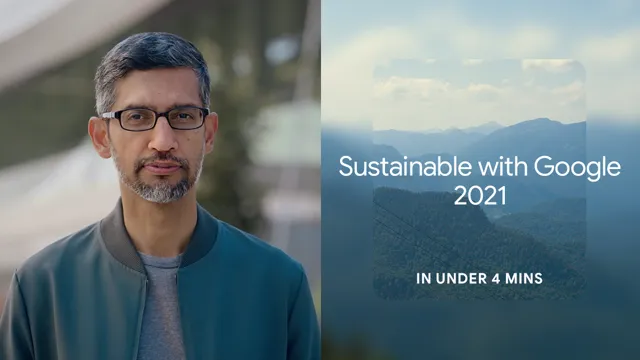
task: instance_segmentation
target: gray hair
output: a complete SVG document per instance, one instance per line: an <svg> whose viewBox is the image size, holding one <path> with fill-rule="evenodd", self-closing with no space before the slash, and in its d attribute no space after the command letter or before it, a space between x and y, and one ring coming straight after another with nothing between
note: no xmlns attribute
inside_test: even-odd
<svg viewBox="0 0 640 360"><path fill-rule="evenodd" d="M174 34L159 32L149 32L132 35L116 45L105 55L97 69L94 79L95 83L96 109L98 115L110 111L115 101L115 85L118 80L123 78L130 72L136 70L147 70L163 68L170 68L189 67L195 71L200 85L200 96L203 106L208 108L210 100L210 78L206 63L200 51L190 42Z"/></svg>

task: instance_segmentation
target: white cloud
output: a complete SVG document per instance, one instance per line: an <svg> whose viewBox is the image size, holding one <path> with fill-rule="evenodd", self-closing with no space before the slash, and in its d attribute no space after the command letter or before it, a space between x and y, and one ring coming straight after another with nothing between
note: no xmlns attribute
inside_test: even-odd
<svg viewBox="0 0 640 360"><path fill-rule="evenodd" d="M393 76L387 79L376 81L373 88L373 96L377 99L387 99L391 98L402 99L429 100L443 95L451 91L452 87L449 82L434 79L422 78L411 78Z"/></svg>
<svg viewBox="0 0 640 360"><path fill-rule="evenodd" d="M440 52L440 58L449 58L454 57L471 59L467 64L482 64L477 58L509 58L522 48L522 41L533 41L532 47L523 47L533 52L547 49L555 42L551 32L531 26L520 28L508 34L492 29L480 29L470 26L468 21L454 12L430 12L417 26L388 27L358 34L341 47L322 54L322 116L324 122L340 121L356 121L369 118L373 92L373 71L375 67L394 59L425 58L424 53L429 51L439 42L447 42L448 51ZM434 63L431 56L426 62Z"/></svg>
<svg viewBox="0 0 640 360"><path fill-rule="evenodd" d="M363 34L353 38L339 50L323 54L323 115L344 119L353 118L363 119L368 117L368 109L372 106L371 96L374 83L371 75L374 67L387 60L402 58L447 58L472 59L463 63L467 65L482 63L473 59L544 59L522 63L529 69L536 67L548 71L557 72L568 69L569 61L575 66L583 65L586 78L586 96L589 112L602 112L614 115L640 115L640 103L637 99L637 86L640 82L640 68L636 67L640 60L640 27L626 29L609 36L580 36L571 30L556 29L532 23L509 29L490 25L476 26L472 20L454 11L431 12L420 17L420 22ZM538 80L527 76L524 81L530 81L530 90L534 92ZM548 96L558 96L557 88L555 95L548 91Z"/></svg>
<svg viewBox="0 0 640 360"><path fill-rule="evenodd" d="M462 61L463 66L472 66L479 65L483 64L484 61L481 59L467 59Z"/></svg>
<svg viewBox="0 0 640 360"><path fill-rule="evenodd" d="M577 80L567 85L561 86L552 89L551 94L558 96L561 104L566 105L574 103L579 101L583 101L585 97L585 87L583 81Z"/></svg>
<svg viewBox="0 0 640 360"><path fill-rule="evenodd" d="M596 36L585 39L579 43L575 50L579 59L583 59L588 60L593 63L607 63L612 64L626 63L632 60L640 60L640 28L636 29L631 29L609 36Z"/></svg>
<svg viewBox="0 0 640 360"><path fill-rule="evenodd" d="M509 31L505 34L498 32L494 33L495 39L499 44L502 40L505 48L505 57L518 58L528 58L537 57L542 55L551 53L556 47L558 43L558 35L551 29L539 26L531 25L517 27L514 31Z"/></svg>
<svg viewBox="0 0 640 360"><path fill-rule="evenodd" d="M561 95L580 96L584 93L585 89L583 81L577 80L567 85L561 86L552 89L552 93Z"/></svg>
<svg viewBox="0 0 640 360"><path fill-rule="evenodd" d="M382 63L398 58L418 58L418 46L417 35L406 28L384 28L375 31L359 34L329 55L322 54L322 75L321 79L322 113L323 121L331 122L358 121L367 118L367 110L371 102L373 83L373 69Z"/></svg>
<svg viewBox="0 0 640 360"><path fill-rule="evenodd" d="M487 84L480 84L472 83L465 89L471 93L500 93L504 91L504 89L503 88L499 88L493 85Z"/></svg>
<svg viewBox="0 0 640 360"><path fill-rule="evenodd" d="M506 32L496 29L473 27L463 18L451 18L451 22L446 27L446 33L440 35L442 40L447 42L450 46L449 51L455 56L463 58L475 58L494 59L535 57L550 53L557 44L557 35L549 29L533 26L521 26L511 31Z"/></svg>
<svg viewBox="0 0 640 360"><path fill-rule="evenodd" d="M637 122L640 115L640 104L638 100L637 89L640 82L640 69L638 65L640 61L640 27L623 30L609 36L594 36L583 39L575 45L573 50L575 54L574 58L579 59L585 68L588 81L587 104L590 112L630 118Z"/></svg>
<svg viewBox="0 0 640 360"><path fill-rule="evenodd" d="M548 72L556 73L560 73L570 71L574 69L579 65L575 60L569 59L525 59L521 61L523 71L524 70L544 70Z"/></svg>
<svg viewBox="0 0 640 360"><path fill-rule="evenodd" d="M393 100L401 100L439 101L445 98L462 100L472 96L496 94L502 94L509 90L509 88L501 88L490 84L476 83L471 83L465 87L455 87L449 82L445 80L428 78L416 78L392 76L388 78L376 81L373 87L374 99Z"/></svg>
<svg viewBox="0 0 640 360"><path fill-rule="evenodd" d="M580 121L585 119L584 92L584 83L578 81L559 87L553 88L540 85L529 87L504 84L500 86L483 83L473 83L457 87L444 79L435 79L400 77L391 77L376 82L374 86L376 101L370 107L375 110L371 116L374 128L383 129L391 128L398 129L428 129L454 126L462 128L485 122L496 121L507 124L538 117L548 117L562 121Z"/></svg>

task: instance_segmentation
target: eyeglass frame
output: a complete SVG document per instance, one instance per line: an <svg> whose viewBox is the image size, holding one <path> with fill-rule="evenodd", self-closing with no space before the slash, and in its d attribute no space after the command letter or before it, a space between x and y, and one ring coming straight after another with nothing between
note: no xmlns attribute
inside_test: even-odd
<svg viewBox="0 0 640 360"><path fill-rule="evenodd" d="M208 116L211 112L209 108L207 108L189 105L178 106L163 112L157 112L151 109L143 107L133 107L111 112L103 113L101 118L107 120L113 119L117 120L121 128L126 131L135 132L141 132L153 130L155 128L160 117L165 117L169 126L175 130L189 131L199 129L204 125L206 116ZM178 109L182 109L184 108L197 109L202 111L202 123L196 127L186 129L173 127L168 117L169 113ZM152 112L154 114L155 118L152 126L143 130L133 130L125 128L122 124L121 115L126 111L130 111L133 110L143 110Z"/></svg>

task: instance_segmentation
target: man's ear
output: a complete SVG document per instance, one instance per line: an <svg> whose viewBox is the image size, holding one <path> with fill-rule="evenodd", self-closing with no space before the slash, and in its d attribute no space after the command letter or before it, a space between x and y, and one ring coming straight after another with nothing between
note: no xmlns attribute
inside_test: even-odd
<svg viewBox="0 0 640 360"><path fill-rule="evenodd" d="M218 130L218 116L216 112L211 112L205 119L204 125L205 133L205 153L209 153L213 150L214 144L215 136Z"/></svg>
<svg viewBox="0 0 640 360"><path fill-rule="evenodd" d="M101 118L95 117L90 117L88 124L88 132L95 150L96 150L99 156L105 159L111 158L109 131L108 127L109 123Z"/></svg>

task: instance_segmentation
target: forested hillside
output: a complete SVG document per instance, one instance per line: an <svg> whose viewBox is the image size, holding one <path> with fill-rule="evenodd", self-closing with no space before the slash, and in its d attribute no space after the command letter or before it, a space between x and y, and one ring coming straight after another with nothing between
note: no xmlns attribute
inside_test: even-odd
<svg viewBox="0 0 640 360"><path fill-rule="evenodd" d="M374 257L375 287L378 294L387 299L443 298L448 299L564 299L577 297L584 288L585 281L580 271L585 241L583 232L571 221L566 228L560 221L526 213L518 214L517 227L505 220L499 225L492 223L478 206L455 206L454 202L458 195L445 192L429 192L415 193L405 190L380 187L376 189L374 195ZM434 285L416 285L417 272L483 272L488 276L486 285ZM494 273L542 273L544 282L540 284L505 284L505 278L501 275L499 285L491 282ZM544 221L556 227L549 227L547 232L528 230L541 227L545 228ZM566 240L561 243L556 239L566 235ZM568 247L567 243L579 246Z"/></svg>

